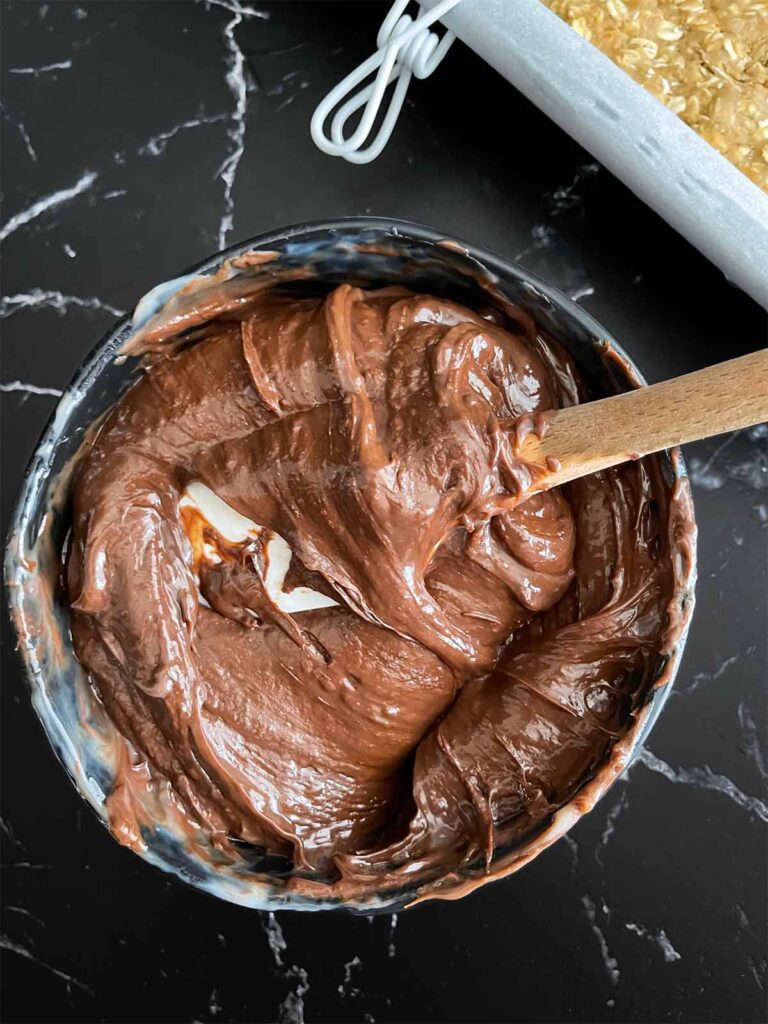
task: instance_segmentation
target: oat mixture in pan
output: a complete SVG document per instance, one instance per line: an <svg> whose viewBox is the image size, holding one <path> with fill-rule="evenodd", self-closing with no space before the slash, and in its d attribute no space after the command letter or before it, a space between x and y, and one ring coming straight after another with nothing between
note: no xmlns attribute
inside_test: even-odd
<svg viewBox="0 0 768 1024"><path fill-rule="evenodd" d="M764 0L542 0L549 7L672 110L762 188L768 191L768 2Z"/></svg>

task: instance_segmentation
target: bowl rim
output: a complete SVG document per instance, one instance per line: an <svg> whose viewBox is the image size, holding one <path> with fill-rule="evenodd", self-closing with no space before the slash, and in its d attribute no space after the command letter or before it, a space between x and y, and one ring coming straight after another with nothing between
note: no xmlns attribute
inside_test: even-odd
<svg viewBox="0 0 768 1024"><path fill-rule="evenodd" d="M205 258L154 288L214 272L226 261L248 252L269 249L316 234L343 235L373 231L426 244L449 243L470 261L504 281L514 279L566 314L593 337L602 339L621 359L627 381L643 387L648 383L634 360L592 314L582 308L575 300L514 259L430 226L397 218L354 216L308 221L249 237ZM126 314L118 318L84 357L54 407L30 455L9 520L4 547L4 578L10 616L17 641L16 645L36 715L55 754L82 799L99 811L63 759L56 741L34 702L35 689L43 685L45 674L35 663L19 632L19 621L25 618L20 595L23 584L16 578L20 567L16 544L25 534L37 502L46 489L55 452L61 441L62 414L74 394L87 391L88 383L113 361L134 326L134 315L141 297ZM588 779L555 815L543 834L549 836L540 845L537 834L522 849L534 851L513 860L512 866L478 881L464 882L444 893L437 890L387 903L381 907L343 903L337 906L362 913L404 908L427 898L451 898L517 870L570 829L598 801L635 759L668 699L681 662L691 621L697 572L695 514L684 460L678 448L659 453L668 457L675 485L685 487L691 524L690 556L686 574L677 581L675 589L688 604L682 627L663 668L664 682L652 684L627 748L609 782L584 804L582 795L598 778ZM327 909L329 905L275 898L243 904L268 909ZM191 878L153 852L139 852L142 858L203 891L214 890ZM240 903L231 893L213 893L220 897ZM619 746L619 740L606 758L606 767ZM105 815L100 815L104 825L109 825ZM554 828L559 816L562 826Z"/></svg>

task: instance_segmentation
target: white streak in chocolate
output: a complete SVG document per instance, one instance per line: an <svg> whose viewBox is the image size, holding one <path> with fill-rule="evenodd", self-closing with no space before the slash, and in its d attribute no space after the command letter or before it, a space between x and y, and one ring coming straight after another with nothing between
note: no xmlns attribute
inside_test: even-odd
<svg viewBox="0 0 768 1024"><path fill-rule="evenodd" d="M4 240L21 227L27 224L49 210L71 200L92 187L98 176L95 172L86 171L73 186L55 192L41 198L30 206L14 215L0 230L0 241Z"/></svg>
<svg viewBox="0 0 768 1024"><path fill-rule="evenodd" d="M298 586L289 591L284 591L284 583L292 558L291 548L282 537L272 532L266 544L267 566L264 583L268 595L281 610L290 614L318 608L337 606L337 601L308 587ZM192 481L185 489L179 503L179 509L192 508L199 512L214 531L227 542L233 544L244 544L263 533L264 528L240 514L199 481ZM209 551L206 544L202 559L217 562L221 560L215 550Z"/></svg>

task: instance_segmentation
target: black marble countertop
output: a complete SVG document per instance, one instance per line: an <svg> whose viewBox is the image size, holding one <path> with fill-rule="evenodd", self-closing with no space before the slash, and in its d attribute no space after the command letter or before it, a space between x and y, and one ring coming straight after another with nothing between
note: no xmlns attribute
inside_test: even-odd
<svg viewBox="0 0 768 1024"><path fill-rule="evenodd" d="M3 644L2 782L3 1016L6 1021L613 1021L754 1022L766 1020L766 759L766 586L768 454L764 431L755 430L691 446L687 451L700 529L698 607L676 688L637 765L568 836L517 875L456 903L432 903L396 917L354 918L344 913L267 916L216 901L161 873L115 843L81 801L54 757L31 707L8 623ZM230 242L305 219L368 213L425 222L518 259L576 297L620 340L652 381L760 348L766 341L766 315L493 71L459 44L432 79L414 86L391 144L374 165L356 168L318 153L308 137L309 114L328 88L372 50L384 4L215 2L5 3L2 8L3 241L2 320L3 514L6 524L25 465L60 390L115 317L152 286Z"/></svg>

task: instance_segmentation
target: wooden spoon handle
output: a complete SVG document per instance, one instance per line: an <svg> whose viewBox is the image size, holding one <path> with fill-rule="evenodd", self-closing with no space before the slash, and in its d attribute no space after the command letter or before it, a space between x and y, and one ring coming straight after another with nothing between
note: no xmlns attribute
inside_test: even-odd
<svg viewBox="0 0 768 1024"><path fill-rule="evenodd" d="M768 348L677 378L627 393L545 414L548 427L541 438L532 433L521 443L520 454L523 459L546 468L546 474L534 485L536 490L552 487L611 466L677 445L756 424L768 420Z"/></svg>

